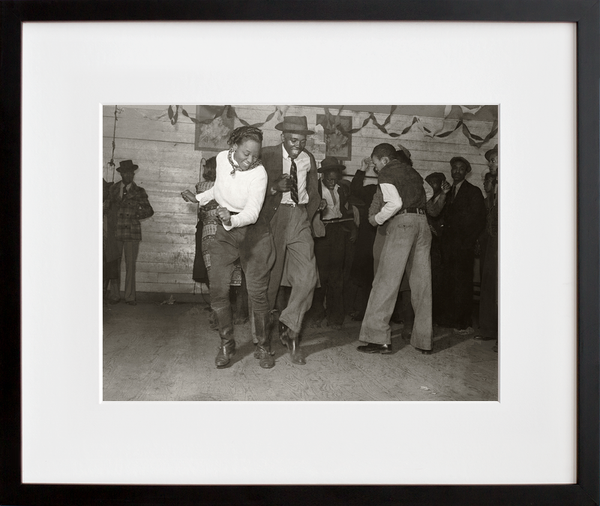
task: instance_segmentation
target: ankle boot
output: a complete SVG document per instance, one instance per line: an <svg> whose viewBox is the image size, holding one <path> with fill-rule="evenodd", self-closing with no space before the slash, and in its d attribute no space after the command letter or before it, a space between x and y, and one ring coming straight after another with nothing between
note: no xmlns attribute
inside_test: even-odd
<svg viewBox="0 0 600 506"><path fill-rule="evenodd" d="M225 368L230 362L235 353L235 341L233 335L233 329L231 308L222 308L224 309L215 310L215 314L219 329L219 334L221 339L221 343L215 361L217 368Z"/></svg>
<svg viewBox="0 0 600 506"><path fill-rule="evenodd" d="M217 368L223 368L229 365L231 359L235 354L235 346L236 344L233 338L233 333L231 330L230 334L221 334L221 344L219 347L218 353L216 357L215 362Z"/></svg>
<svg viewBox="0 0 600 506"><path fill-rule="evenodd" d="M275 362L270 348L272 325L272 318L270 312L254 312L253 317L255 334L258 341L254 356L260 360L259 364L261 368L269 369L275 366Z"/></svg>

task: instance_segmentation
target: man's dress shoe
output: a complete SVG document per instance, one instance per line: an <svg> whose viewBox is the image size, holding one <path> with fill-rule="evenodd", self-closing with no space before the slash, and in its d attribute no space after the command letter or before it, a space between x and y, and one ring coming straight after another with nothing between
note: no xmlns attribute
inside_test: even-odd
<svg viewBox="0 0 600 506"><path fill-rule="evenodd" d="M374 354L376 353L383 354L392 354L392 344L384 344L368 343L368 344L356 347L359 352Z"/></svg>

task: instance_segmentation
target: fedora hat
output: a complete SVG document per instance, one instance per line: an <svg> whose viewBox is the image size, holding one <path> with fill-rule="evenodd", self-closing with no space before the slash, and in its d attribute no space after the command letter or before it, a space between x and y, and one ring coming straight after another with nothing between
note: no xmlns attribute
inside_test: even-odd
<svg viewBox="0 0 600 506"><path fill-rule="evenodd" d="M285 132L296 133L306 135L314 134L314 131L308 130L307 119L305 116L285 116L282 122L278 123L275 127L275 129Z"/></svg>
<svg viewBox="0 0 600 506"><path fill-rule="evenodd" d="M124 160L119 163L119 167L116 170L119 172L134 172L137 168L138 170L138 165L133 164L132 160Z"/></svg>
<svg viewBox="0 0 600 506"><path fill-rule="evenodd" d="M485 152L485 155L484 155L487 161L489 162L491 157L495 154L497 157L498 153L498 144L496 144L493 148Z"/></svg>
<svg viewBox="0 0 600 506"><path fill-rule="evenodd" d="M328 156L322 160L320 168L318 170L319 173L323 173L330 170L336 170L340 172L346 169L345 165L341 164L337 158L332 156Z"/></svg>
<svg viewBox="0 0 600 506"><path fill-rule="evenodd" d="M466 165L467 169L467 173L471 172L471 166L470 162L463 157L457 156L458 157L453 157L450 161L450 163L451 167L454 163L458 162L462 162Z"/></svg>

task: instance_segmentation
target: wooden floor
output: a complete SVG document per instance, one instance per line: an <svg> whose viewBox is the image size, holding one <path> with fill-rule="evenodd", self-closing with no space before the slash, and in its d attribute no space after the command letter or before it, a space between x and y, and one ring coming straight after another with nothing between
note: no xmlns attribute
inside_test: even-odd
<svg viewBox="0 0 600 506"><path fill-rule="evenodd" d="M498 354L492 350L494 342L481 342L455 334L449 329L435 327L433 355L423 355L410 346L402 336L402 325L393 325L393 355L368 355L356 351L360 322L348 321L342 330L332 330L328 328L308 329L303 332L302 345L307 357L307 365L301 366L291 364L286 350L277 338L273 344L276 366L269 370L260 369L255 358L248 324L237 326L234 334L239 349L230 368L217 370L214 363L218 345L218 333L209 328L206 305L190 303L163 304L156 302L141 302L135 307L123 303L104 306L103 370L103 397L105 401L248 401L253 400L268 401L492 401L498 399Z"/></svg>

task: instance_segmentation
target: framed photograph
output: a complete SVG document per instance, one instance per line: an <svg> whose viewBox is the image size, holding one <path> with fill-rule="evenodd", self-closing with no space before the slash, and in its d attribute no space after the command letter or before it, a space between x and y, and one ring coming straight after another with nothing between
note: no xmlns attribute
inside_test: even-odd
<svg viewBox="0 0 600 506"><path fill-rule="evenodd" d="M6 330L0 344L2 395L0 504L315 504L600 505L599 260L599 6L597 0L493 1L395 2L357 2L349 8L334 0L304 1L300 10L281 9L280 3L245 4L234 11L224 2L66 2L2 2L2 165L7 189L0 204L4 216L2 324ZM218 134L201 144L193 120L163 116L174 102L193 104L367 104L491 104L498 107L501 169L499 264L500 278L499 400L484 402L221 402L195 397L183 402L103 402L103 314L125 326L136 305L109 312L102 306L102 185L98 173L110 159L117 167L137 164L136 185L147 186L150 165L157 168L154 201L172 209L168 242L155 258L171 258L155 277L179 283L172 271L189 259L170 250L188 239L184 228L196 220L196 209L181 210L180 180L197 178L202 149L221 142ZM192 353L164 366L177 376L187 372L181 364L201 362L195 318L173 295L174 316L160 346L173 347L175 334L188 333ZM309 359L303 368L278 366L288 388L300 392L312 387L311 375L327 370L327 363ZM139 367L128 381L149 381L162 356L156 354ZM423 136L441 134L457 125L450 115L445 125L414 121ZM416 369L406 369L398 385L424 386ZM378 380L384 356L373 356L363 371ZM152 140L135 130L142 114L151 118ZM106 119L116 103L134 105L112 124ZM317 58L323 47L341 47L334 67L329 58ZM372 140L353 135L352 150L368 148ZM147 306L170 305L171 288ZM297 47L300 68L285 64ZM152 264L141 240L138 261ZM190 382L189 389L199 393L207 386ZM340 79L340 67L358 77ZM474 359L470 371L481 374L480 364ZM250 125L268 116L245 117ZM120 140L112 154L111 138ZM137 343L120 343L124 351ZM31 187L40 194L31 201Z"/></svg>
<svg viewBox="0 0 600 506"><path fill-rule="evenodd" d="M228 107L222 106L212 106L196 105L196 115L193 121L195 128L195 149L202 151L220 151L228 148L227 141L234 127L234 117L228 113Z"/></svg>
<svg viewBox="0 0 600 506"><path fill-rule="evenodd" d="M326 148L325 152L326 156L332 156L337 158L342 161L350 160L352 157L352 133L349 132L352 130L352 116L338 115L335 116L331 115L318 114L316 124L323 129L323 135Z"/></svg>
<svg viewBox="0 0 600 506"><path fill-rule="evenodd" d="M348 143L343 172L357 206L343 206L345 222L327 222L327 212L335 212L333 203L322 211L327 235L313 240L317 267L329 266L332 255L338 258L338 268L320 272L323 286L327 278L343 298L317 288L309 311L304 314L301 352L307 360L330 365L318 374L313 371L311 384L300 390L287 388L290 358L273 327L263 334L264 346L270 350L272 374L265 379L253 356L249 304L252 291L243 287L241 266L237 262L228 281L237 353L228 363L229 375L214 367L215 332L210 286L207 275L216 258L210 250L218 230L217 203L209 203L199 208L194 194L185 192L185 201L178 202L177 190L193 187L198 194L215 187L214 172L225 164L224 152L209 158L213 145L190 153L192 126L203 115L187 118L190 107L143 104L122 104L117 108L103 105L103 166L107 166L114 154L121 172L122 157L136 154L133 172L103 183L108 188L103 223L103 381L103 402L152 401L390 401L486 402L499 400L497 331L498 307L496 303L497 239L494 222L500 186L495 183L498 171L492 155L498 153L498 106L366 105L345 105L346 132L350 132L353 118L359 126L351 130L357 142L353 149ZM385 277L386 283L395 276L401 293L394 301L390 331L393 351L374 376L368 369L372 356L357 351L353 336L358 336L371 295L384 287L374 288L376 258L380 267L384 235L367 222L367 211L374 203L378 185L361 169L377 145L389 146L389 141L403 145L406 173L417 179L417 190L424 191L422 182L431 187L430 214L419 219L429 223L423 238L424 274L431 275L431 294L420 304L407 303L418 290L418 278L405 275L397 248L384 261L391 270ZM317 137L328 106L239 104L226 107L237 125L251 122L263 135L261 160L267 172L279 170L274 153L282 153L281 126L287 118L305 118L308 126L307 145L297 161L308 163L310 154L323 166L327 156L341 156L340 152L317 153L308 143ZM127 236L123 221L139 230L137 245L143 256L133 263L118 248L119 237ZM453 226L462 233L481 233L478 243L456 250L456 233L441 231L466 213L472 219L463 226ZM356 255L344 238L344 227L357 214L362 223L357 230ZM152 216L138 212L129 224L118 213L129 210L134 202L153 210ZM122 184L129 178L148 195L120 196ZM226 114L223 107L195 106L196 111L211 109L205 128ZM417 371L422 384L402 381L408 369ZM341 201L346 197L341 180L331 188ZM450 181L461 183L462 190L454 197L450 192ZM455 297L455 279L460 279L465 296ZM432 331L412 331L425 319ZM139 331L144 333L144 345L134 345ZM452 169L457 161L465 161L464 172ZM171 331L173 319L180 321L180 332ZM190 168L204 164L201 177ZM151 146L153 157L138 159ZM168 349L162 346L165 333L170 336ZM175 362L186 374L173 374ZM321 179L321 195L329 192ZM348 375L354 379L355 387L347 385ZM454 260L463 256L464 269ZM274 241L281 237L272 226ZM420 272L415 264L410 276ZM311 198L320 198L318 187ZM352 274L344 280L344 269ZM168 113L178 108L177 116Z"/></svg>

